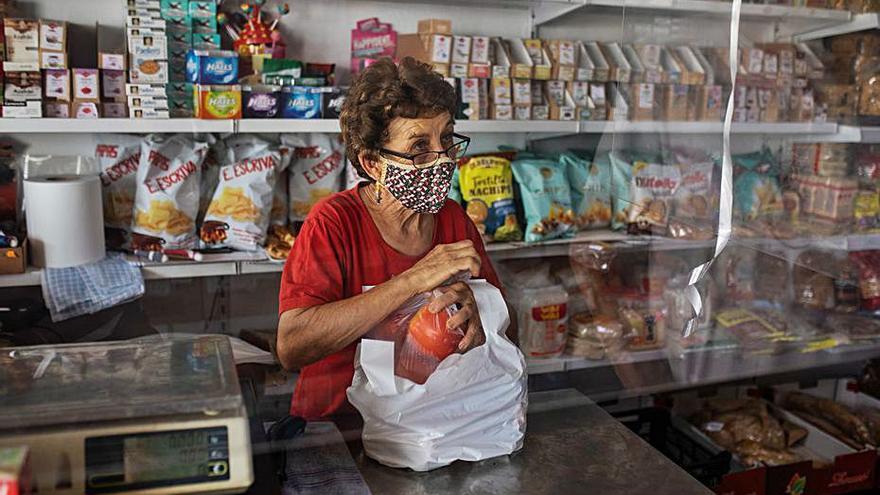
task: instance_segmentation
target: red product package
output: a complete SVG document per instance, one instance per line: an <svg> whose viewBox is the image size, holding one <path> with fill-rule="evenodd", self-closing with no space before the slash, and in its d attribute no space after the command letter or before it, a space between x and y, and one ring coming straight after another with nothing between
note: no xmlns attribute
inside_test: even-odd
<svg viewBox="0 0 880 495"><path fill-rule="evenodd" d="M393 30L391 24L379 22L377 17L357 21L357 28L351 30L351 69L354 75L367 66L372 61L384 57L394 57L397 45L397 32Z"/></svg>
<svg viewBox="0 0 880 495"><path fill-rule="evenodd" d="M880 309L880 252L876 251L861 251L859 252L850 253L850 258L859 269L859 287L861 295L861 301L862 309L870 311L874 311Z"/></svg>

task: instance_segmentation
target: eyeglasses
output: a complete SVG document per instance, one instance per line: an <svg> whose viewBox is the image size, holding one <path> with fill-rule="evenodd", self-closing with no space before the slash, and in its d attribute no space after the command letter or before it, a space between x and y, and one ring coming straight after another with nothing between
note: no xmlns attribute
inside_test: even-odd
<svg viewBox="0 0 880 495"><path fill-rule="evenodd" d="M382 148L378 149L380 153L390 155L410 161L416 168L427 168L433 166L438 163L443 154L454 161L465 155L471 139L466 136L458 134L453 134L453 144L449 147L442 151L430 151L414 154L408 154Z"/></svg>

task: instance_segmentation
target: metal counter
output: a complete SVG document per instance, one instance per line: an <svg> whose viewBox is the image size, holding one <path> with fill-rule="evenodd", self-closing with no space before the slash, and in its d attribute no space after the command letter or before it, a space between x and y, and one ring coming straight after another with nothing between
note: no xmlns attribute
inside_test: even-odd
<svg viewBox="0 0 880 495"><path fill-rule="evenodd" d="M479 462L457 462L447 467L424 473L385 467L369 458L356 446L352 447L356 464L372 492L377 495L392 494L412 495L445 493L468 494L555 494L567 493L628 494L709 494L713 493L641 439L579 392L569 389L530 394L527 431L523 449L512 455Z"/></svg>

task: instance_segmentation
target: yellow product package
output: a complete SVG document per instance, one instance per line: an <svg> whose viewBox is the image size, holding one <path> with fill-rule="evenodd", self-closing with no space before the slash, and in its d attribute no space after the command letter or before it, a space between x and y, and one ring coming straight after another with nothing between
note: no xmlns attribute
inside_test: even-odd
<svg viewBox="0 0 880 495"><path fill-rule="evenodd" d="M522 239L522 231L517 220L514 200L513 179L510 160L501 156L487 155L470 157L459 168L459 185L467 213L483 236L490 241L516 241Z"/></svg>

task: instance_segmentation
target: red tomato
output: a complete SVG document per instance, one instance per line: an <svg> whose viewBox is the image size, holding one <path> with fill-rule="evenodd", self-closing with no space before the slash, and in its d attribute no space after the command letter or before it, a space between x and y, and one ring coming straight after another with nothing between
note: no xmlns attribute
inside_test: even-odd
<svg viewBox="0 0 880 495"><path fill-rule="evenodd" d="M426 305L418 311L409 322L409 333L425 352L441 360L454 352L463 336L456 331L447 329L446 325L450 315L445 309L435 314L430 312Z"/></svg>

